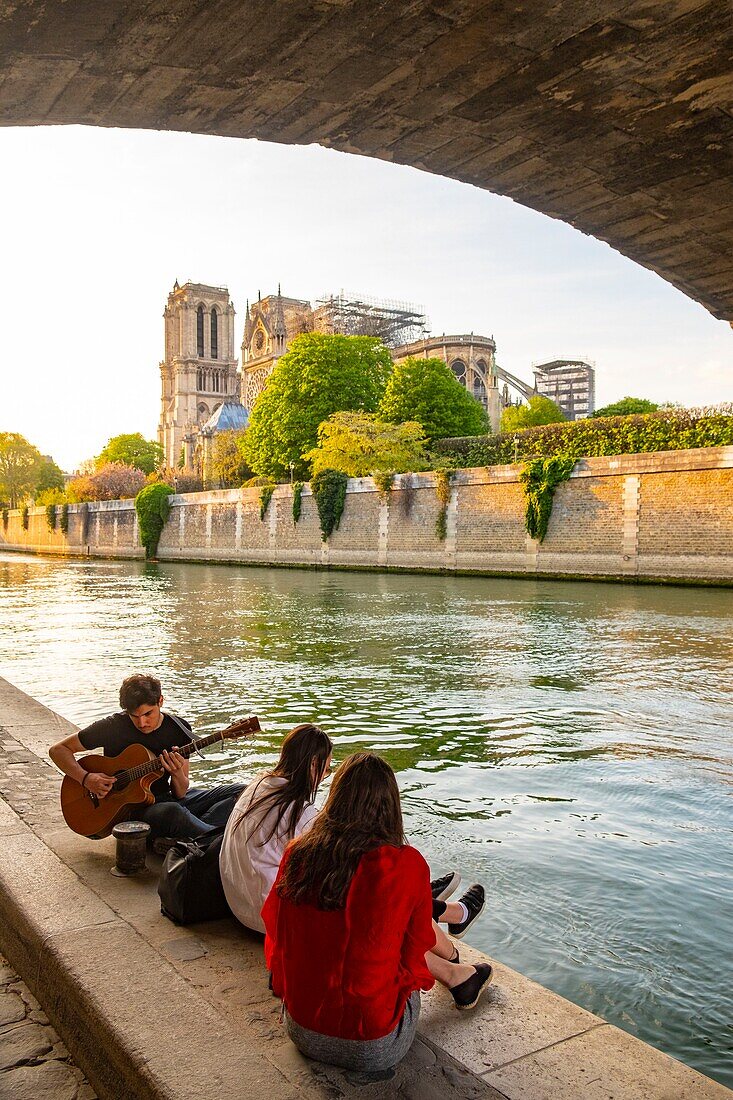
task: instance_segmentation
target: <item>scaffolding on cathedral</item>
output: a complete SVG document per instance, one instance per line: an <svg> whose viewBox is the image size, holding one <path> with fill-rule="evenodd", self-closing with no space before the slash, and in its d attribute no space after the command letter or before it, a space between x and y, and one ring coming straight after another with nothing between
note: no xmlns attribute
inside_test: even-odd
<svg viewBox="0 0 733 1100"><path fill-rule="evenodd" d="M376 299L364 296L348 295L343 290L337 295L326 295L317 301L315 313L316 329L336 334L375 336L391 349L423 338L428 333L428 319L419 307L411 303Z"/></svg>

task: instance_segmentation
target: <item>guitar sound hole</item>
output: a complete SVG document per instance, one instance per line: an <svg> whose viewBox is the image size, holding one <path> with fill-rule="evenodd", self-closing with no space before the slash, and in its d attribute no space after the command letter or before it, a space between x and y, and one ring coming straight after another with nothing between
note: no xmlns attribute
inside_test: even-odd
<svg viewBox="0 0 733 1100"><path fill-rule="evenodd" d="M123 773L115 773L115 783L112 789L113 791L118 792L124 790L129 785L130 781Z"/></svg>

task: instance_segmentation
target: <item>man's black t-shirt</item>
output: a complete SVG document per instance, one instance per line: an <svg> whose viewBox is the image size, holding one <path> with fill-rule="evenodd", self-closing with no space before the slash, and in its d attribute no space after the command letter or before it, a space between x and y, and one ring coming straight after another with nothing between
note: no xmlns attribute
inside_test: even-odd
<svg viewBox="0 0 733 1100"><path fill-rule="evenodd" d="M165 714L159 728L149 733L141 733L134 725L127 713L123 711L93 723L79 732L78 737L84 748L89 750L101 748L105 756L113 757L119 755L124 749L133 744L141 744L154 755L158 755L163 751L182 746L193 740L176 723L169 715ZM157 801L171 797L170 777L167 771L163 777L152 784L151 791ZM190 730L190 724L183 719L178 719Z"/></svg>

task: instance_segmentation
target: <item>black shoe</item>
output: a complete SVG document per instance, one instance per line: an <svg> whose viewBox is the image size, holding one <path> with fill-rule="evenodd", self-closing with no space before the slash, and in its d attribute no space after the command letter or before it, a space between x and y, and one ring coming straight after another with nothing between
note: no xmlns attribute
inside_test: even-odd
<svg viewBox="0 0 733 1100"><path fill-rule="evenodd" d="M487 962L475 965L475 974L451 990L452 997L456 1006L459 1010L470 1010L476 1005L482 994L491 982L493 975L492 967Z"/></svg>
<svg viewBox="0 0 733 1100"><path fill-rule="evenodd" d="M453 924L448 924L448 931L452 937L462 939L468 930L484 909L485 903L485 892L483 886L474 883L460 899L467 909L467 916L464 921Z"/></svg>
<svg viewBox="0 0 733 1100"><path fill-rule="evenodd" d="M433 899L439 901L444 901L453 894L460 884L461 880L461 876L457 871L453 871L435 880L431 880L431 890Z"/></svg>

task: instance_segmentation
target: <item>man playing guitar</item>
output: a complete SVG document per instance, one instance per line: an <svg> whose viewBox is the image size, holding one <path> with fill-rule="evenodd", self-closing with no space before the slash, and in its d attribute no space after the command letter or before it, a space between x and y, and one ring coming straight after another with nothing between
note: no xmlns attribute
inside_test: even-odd
<svg viewBox="0 0 733 1100"><path fill-rule="evenodd" d="M153 804L130 807L129 817L147 822L151 827L151 839L193 837L209 832L226 822L245 785L239 784L221 785L208 790L189 787L189 763L176 749L192 741L190 724L161 710L163 700L160 682L152 676L136 674L124 679L119 692L122 711L98 721L54 744L49 751L50 758L68 777L83 785L97 800L106 797L115 782L114 776L87 771L74 759L77 753L100 748L106 757L116 757L132 744L141 744L155 756L160 755L165 774L151 785L151 793L156 797Z"/></svg>

